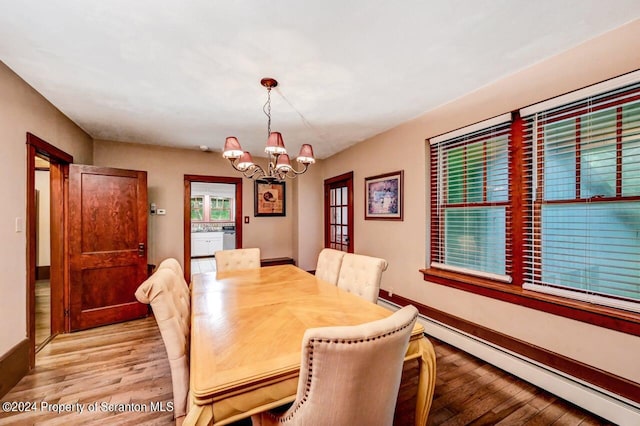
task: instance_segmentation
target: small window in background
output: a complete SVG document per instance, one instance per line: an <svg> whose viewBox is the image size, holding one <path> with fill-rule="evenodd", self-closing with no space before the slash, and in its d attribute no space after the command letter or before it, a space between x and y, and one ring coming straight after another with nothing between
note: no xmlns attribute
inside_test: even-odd
<svg viewBox="0 0 640 426"><path fill-rule="evenodd" d="M209 216L211 221L229 221L233 220L233 216L232 201L230 198L210 197L210 212Z"/></svg>
<svg viewBox="0 0 640 426"><path fill-rule="evenodd" d="M204 221L204 197L198 196L191 198L191 221Z"/></svg>

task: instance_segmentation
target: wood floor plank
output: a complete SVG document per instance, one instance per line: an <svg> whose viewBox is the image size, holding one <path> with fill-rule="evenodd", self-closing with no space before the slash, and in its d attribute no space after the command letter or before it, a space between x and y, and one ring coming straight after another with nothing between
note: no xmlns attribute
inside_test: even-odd
<svg viewBox="0 0 640 426"><path fill-rule="evenodd" d="M554 402L550 404L546 407L538 412L537 415L532 418L525 423L525 426L546 426L554 424L559 418L563 416L566 410L562 405Z"/></svg>
<svg viewBox="0 0 640 426"><path fill-rule="evenodd" d="M500 421L495 424L498 426L506 426L521 425L525 423L537 414L537 410L532 406L528 404L524 404L518 409L513 412Z"/></svg>
<svg viewBox="0 0 640 426"><path fill-rule="evenodd" d="M496 405L515 392L519 386L519 382L507 376L503 379L495 381L487 385L484 393L478 393L472 398L465 401L465 409L461 412L443 424L448 425L464 425L471 424L480 420L478 424L483 424L492 423L505 416L504 410L496 412L492 410L496 407Z"/></svg>

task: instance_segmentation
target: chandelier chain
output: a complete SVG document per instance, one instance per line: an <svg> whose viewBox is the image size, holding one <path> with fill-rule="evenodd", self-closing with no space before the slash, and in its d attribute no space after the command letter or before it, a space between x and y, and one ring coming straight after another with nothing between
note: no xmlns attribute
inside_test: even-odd
<svg viewBox="0 0 640 426"><path fill-rule="evenodd" d="M267 135L268 138L271 133L271 99L270 97L271 87L267 87L267 100L265 104L263 106L263 111L268 118ZM265 110L266 107L266 112Z"/></svg>

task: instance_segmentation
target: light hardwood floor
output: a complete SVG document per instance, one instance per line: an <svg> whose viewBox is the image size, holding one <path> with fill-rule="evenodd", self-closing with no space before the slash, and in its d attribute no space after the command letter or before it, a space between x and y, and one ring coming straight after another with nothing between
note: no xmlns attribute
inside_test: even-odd
<svg viewBox="0 0 640 426"><path fill-rule="evenodd" d="M50 303L50 280L38 280L36 283L35 291L36 305L36 318L35 331L36 335L35 340L38 350L44 345L51 334L51 322L50 318L51 314Z"/></svg>
<svg viewBox="0 0 640 426"><path fill-rule="evenodd" d="M154 317L107 326L70 334L58 335L37 354L36 368L25 377L1 401L38 402L38 410L20 413L7 413L0 409L0 424L93 425L155 425L172 424L172 412L153 412L109 411L110 405L93 413L88 411L88 404L140 404L150 410L150 402L161 403L165 406L172 400L172 389L168 359ZM52 404L84 404L84 412L73 411L61 413L47 412L42 409L42 401Z"/></svg>
<svg viewBox="0 0 640 426"><path fill-rule="evenodd" d="M150 402L166 404L172 400L170 372L166 353L154 318L148 318L55 337L37 356L37 367L3 398L2 402L8 401L37 402L39 410L21 413L7 413L0 409L0 425L63 425L169 425L173 423L171 412L150 412ZM429 425L611 425L605 421L583 410L448 345L431 338L437 353L437 379L434 399L428 422ZM95 412L88 412L88 405L98 402L108 404L139 404L138 409L147 408L148 412L106 411L100 408ZM42 401L52 404L83 404L83 414L76 411L59 413L42 411Z"/></svg>
<svg viewBox="0 0 640 426"><path fill-rule="evenodd" d="M582 409L508 373L436 339L430 338L435 348L437 359L437 374L434 398L428 421L428 425L503 425L508 426L513 425L539 426L555 425L562 426L612 425L612 424Z"/></svg>

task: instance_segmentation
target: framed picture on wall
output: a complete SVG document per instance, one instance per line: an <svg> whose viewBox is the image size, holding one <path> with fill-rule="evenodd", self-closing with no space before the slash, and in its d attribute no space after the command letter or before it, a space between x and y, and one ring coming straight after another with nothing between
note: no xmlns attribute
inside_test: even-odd
<svg viewBox="0 0 640 426"><path fill-rule="evenodd" d="M254 216L286 216L286 211L285 182L272 182L260 180L255 180Z"/></svg>
<svg viewBox="0 0 640 426"><path fill-rule="evenodd" d="M403 170L393 172L365 178L365 220L390 220L403 221Z"/></svg>

